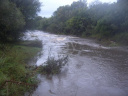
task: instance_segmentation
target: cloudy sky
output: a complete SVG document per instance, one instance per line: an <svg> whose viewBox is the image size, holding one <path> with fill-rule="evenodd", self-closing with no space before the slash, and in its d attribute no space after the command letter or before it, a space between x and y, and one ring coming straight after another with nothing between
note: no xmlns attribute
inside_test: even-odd
<svg viewBox="0 0 128 96"><path fill-rule="evenodd" d="M79 0L38 0L42 3L41 12L40 11L39 16L45 17L49 17L54 13L52 12L56 11L59 6L68 5L70 5L72 2L77 1ZM103 2L108 2L113 3L111 2L116 2L116 0L99 0ZM94 1L95 0L87 0L87 3L90 3Z"/></svg>

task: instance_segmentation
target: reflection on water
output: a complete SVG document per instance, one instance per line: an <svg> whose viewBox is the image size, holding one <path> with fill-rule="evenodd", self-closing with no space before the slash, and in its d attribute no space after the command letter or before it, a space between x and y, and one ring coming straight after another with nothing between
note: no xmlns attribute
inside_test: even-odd
<svg viewBox="0 0 128 96"><path fill-rule="evenodd" d="M58 75L50 77L47 77L39 75L38 77L41 81L41 82L36 90L34 91L32 96L128 96L128 51L125 49L116 47L116 48L105 47L101 45L96 43L92 40L84 39L76 37L67 36L50 34L41 32L39 31L32 32L34 33L29 32L26 34L26 38L24 36L24 39L29 39L29 40L38 39L42 40L43 46L42 52L43 54L38 60L36 64L39 65L43 64L46 60L49 55L57 57L61 54L65 55L69 55L69 60L68 65L63 68L61 73Z"/></svg>

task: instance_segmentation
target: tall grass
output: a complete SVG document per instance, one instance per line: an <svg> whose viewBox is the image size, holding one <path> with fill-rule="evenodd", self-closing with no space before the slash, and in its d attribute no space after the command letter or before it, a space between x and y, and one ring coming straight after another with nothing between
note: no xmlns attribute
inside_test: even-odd
<svg viewBox="0 0 128 96"><path fill-rule="evenodd" d="M27 63L30 58L34 57L37 53L38 52L40 51L40 48L30 47L22 46L18 45L14 45L10 47L9 46L11 45L6 45L4 46L5 50L4 48L5 51L0 50L0 57L1 55L0 60L0 96L23 96L24 94L24 92L28 91L32 88L29 86L27 86L22 84L22 86L19 82L19 84L11 82L9 82L6 84L4 84L5 82L10 80L14 81L27 83L30 84L36 84L36 80L34 76L31 75L32 72L33 71L26 67L27 65L28 67Z"/></svg>

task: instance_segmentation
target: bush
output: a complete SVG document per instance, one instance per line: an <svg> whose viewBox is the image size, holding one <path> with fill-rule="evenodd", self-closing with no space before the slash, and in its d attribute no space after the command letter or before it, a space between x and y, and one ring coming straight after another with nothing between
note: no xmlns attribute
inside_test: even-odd
<svg viewBox="0 0 128 96"><path fill-rule="evenodd" d="M61 72L61 68L67 64L68 60L68 56L64 57L63 57L56 60L54 57L48 57L47 62L46 60L46 65L43 65L39 66L39 72L42 74L50 75L57 74Z"/></svg>

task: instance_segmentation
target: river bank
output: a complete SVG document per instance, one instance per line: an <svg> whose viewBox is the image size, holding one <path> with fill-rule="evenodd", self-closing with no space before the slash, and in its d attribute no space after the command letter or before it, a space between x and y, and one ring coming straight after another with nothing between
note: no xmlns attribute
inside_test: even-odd
<svg viewBox="0 0 128 96"><path fill-rule="evenodd" d="M35 77L32 73L33 70L29 66L31 65L28 65L28 61L35 57L41 50L42 46L42 42L40 41L22 41L16 44L9 44L1 45L0 56L0 96L23 96L23 94L27 91L31 91L37 83L37 82L36 75ZM5 48L2 48L3 47Z"/></svg>

